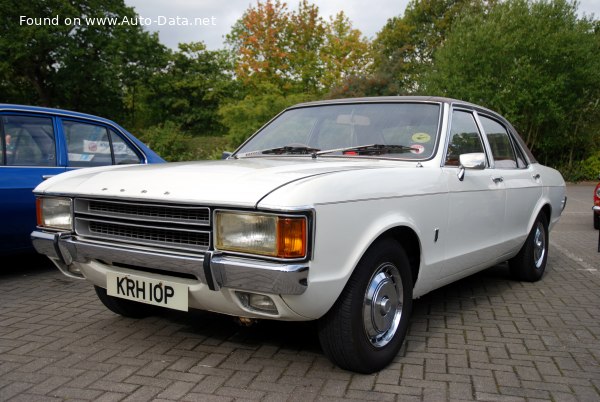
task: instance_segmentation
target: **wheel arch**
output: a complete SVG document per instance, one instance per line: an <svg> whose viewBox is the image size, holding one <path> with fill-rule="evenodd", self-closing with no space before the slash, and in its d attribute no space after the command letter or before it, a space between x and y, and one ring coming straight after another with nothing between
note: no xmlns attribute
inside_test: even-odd
<svg viewBox="0 0 600 402"><path fill-rule="evenodd" d="M540 214L544 214L549 225L550 225L552 218L552 207L549 202L545 202L538 208L537 209L537 213L533 214L532 215L530 221L528 225L528 229L527 233L529 233L533 227L533 226L537 219Z"/></svg>
<svg viewBox="0 0 600 402"><path fill-rule="evenodd" d="M378 241L384 238L391 238L398 242L403 248L409 260L413 285L413 289L418 278L421 260L421 243L418 235L413 229L407 226L397 226L386 230L377 237L369 246L367 250L371 247Z"/></svg>
<svg viewBox="0 0 600 402"><path fill-rule="evenodd" d="M548 221L550 221L550 219L552 216L552 208L550 204L548 203L547 203L543 205L539 212L542 213L544 213ZM539 216L539 213L538 214Z"/></svg>

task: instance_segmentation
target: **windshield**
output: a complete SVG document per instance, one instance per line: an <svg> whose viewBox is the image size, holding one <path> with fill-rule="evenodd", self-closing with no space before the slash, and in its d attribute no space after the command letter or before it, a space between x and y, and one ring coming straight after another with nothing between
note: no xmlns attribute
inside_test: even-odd
<svg viewBox="0 0 600 402"><path fill-rule="evenodd" d="M300 154L317 153L323 155L370 156L374 155L371 147L364 147L375 144L379 147L387 146L384 157L418 160L428 159L433 155L437 141L440 112L440 105L427 103L365 103L361 104L337 104L303 107L286 111L255 135L234 154L239 157L258 156L267 156L271 154Z"/></svg>

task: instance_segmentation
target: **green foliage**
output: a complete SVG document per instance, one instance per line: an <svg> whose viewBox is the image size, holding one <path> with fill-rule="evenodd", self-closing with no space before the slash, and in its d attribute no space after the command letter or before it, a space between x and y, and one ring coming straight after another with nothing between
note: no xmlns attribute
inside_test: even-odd
<svg viewBox="0 0 600 402"><path fill-rule="evenodd" d="M573 182L586 181L596 181L600 172L600 151L599 151L584 160L575 162L570 166L558 166L565 180Z"/></svg>
<svg viewBox="0 0 600 402"><path fill-rule="evenodd" d="M4 18L0 28L0 101L68 108L112 117L117 120L125 120L128 116L123 97L129 90L145 82L151 73L162 65L165 48L158 41L158 37L144 32L141 26L124 24L97 24L65 25L64 18L116 18L119 22L125 17L133 19L137 16L132 8L125 6L123 0L83 0L75 2L67 0L5 0L0 3L0 14ZM20 23L20 16L40 18L52 18L58 16L58 24L30 25Z"/></svg>
<svg viewBox="0 0 600 402"><path fill-rule="evenodd" d="M273 84L266 83L262 83L258 89L245 96L243 100L230 103L225 105L218 110L223 123L228 129L228 136L231 146L236 148L251 135L277 114L285 108L294 104L310 100L310 95L293 93L287 95Z"/></svg>
<svg viewBox="0 0 600 402"><path fill-rule="evenodd" d="M225 131L216 113L222 101L231 97L235 91L235 83L232 77L232 66L230 54L224 50L214 51L208 51L203 43L179 44L179 51L170 54L167 67L154 75L150 81L150 92L147 97L147 102L153 106L155 123L167 120L171 120L179 125L180 129L193 135L221 135Z"/></svg>
<svg viewBox="0 0 600 402"><path fill-rule="evenodd" d="M195 159L193 151L190 147L192 137L188 134L181 132L177 124L168 120L163 124L151 127L138 133L138 138L152 149L164 159L171 162L189 160Z"/></svg>
<svg viewBox="0 0 600 402"><path fill-rule="evenodd" d="M446 95L484 105L500 112L512 121L542 163L570 168L575 161L583 159L598 149L600 121L600 56L600 35L594 31L594 23L587 18L579 19L574 5L563 0L543 1L510 0L493 7L488 14L469 14L456 22L443 46L436 51L434 67L422 82L429 94Z"/></svg>
<svg viewBox="0 0 600 402"><path fill-rule="evenodd" d="M442 45L454 22L464 14L472 14L483 15L497 0L411 0L406 9L403 16L390 18L377 36L373 43L374 69L376 75L390 82L394 94L416 93L420 91L421 74L432 64L434 52Z"/></svg>

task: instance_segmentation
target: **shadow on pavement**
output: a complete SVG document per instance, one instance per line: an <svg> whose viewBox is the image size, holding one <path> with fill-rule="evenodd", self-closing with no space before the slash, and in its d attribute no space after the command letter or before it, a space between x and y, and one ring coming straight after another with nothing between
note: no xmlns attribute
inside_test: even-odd
<svg viewBox="0 0 600 402"><path fill-rule="evenodd" d="M9 277L34 275L43 272L47 272L50 270L56 270L54 265L46 256L31 252L33 253L24 253L5 256L0 256L1 265L0 272L0 280Z"/></svg>

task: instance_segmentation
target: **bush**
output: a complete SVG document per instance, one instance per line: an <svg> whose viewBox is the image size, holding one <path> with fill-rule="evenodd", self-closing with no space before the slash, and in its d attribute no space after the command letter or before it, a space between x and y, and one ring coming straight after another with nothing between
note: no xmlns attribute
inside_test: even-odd
<svg viewBox="0 0 600 402"><path fill-rule="evenodd" d="M142 141L163 158L168 161L172 162L190 160L194 159L193 154L190 150L190 142L192 138L190 135L181 132L177 124L168 120L167 122L149 128L140 132L139 139Z"/></svg>
<svg viewBox="0 0 600 402"><path fill-rule="evenodd" d="M583 181L596 181L600 172L600 150L586 159L575 163L570 168L568 167L559 168L566 181L576 182Z"/></svg>

